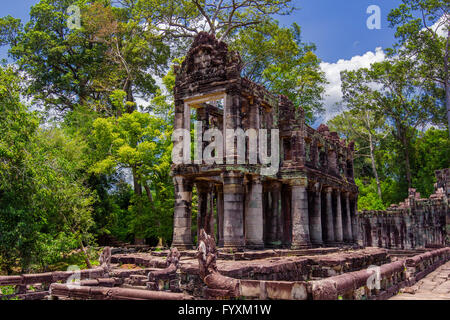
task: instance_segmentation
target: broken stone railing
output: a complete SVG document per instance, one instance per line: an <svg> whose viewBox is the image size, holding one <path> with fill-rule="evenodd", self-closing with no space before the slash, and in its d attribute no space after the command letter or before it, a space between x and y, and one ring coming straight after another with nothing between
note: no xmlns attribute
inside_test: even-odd
<svg viewBox="0 0 450 320"><path fill-rule="evenodd" d="M205 281L204 297L208 299L257 299L290 300L378 300L387 299L398 293L401 288L413 285L417 281L450 259L450 248L443 248L398 261L357 271L345 273L324 279L311 281L276 281L242 280L221 276L220 281L211 285L211 281ZM221 289L216 284L225 283L230 284Z"/></svg>
<svg viewBox="0 0 450 320"><path fill-rule="evenodd" d="M408 279L412 282L417 282L441 265L446 261L450 260L450 247L439 249L431 251L418 255L406 259L407 275Z"/></svg>
<svg viewBox="0 0 450 320"><path fill-rule="evenodd" d="M15 294L4 296L0 295L0 299L5 298L9 299L10 298L16 297L20 299L29 300L42 299L49 294L49 289L50 284L58 282L66 282L72 278L81 279L79 280L101 278L105 276L106 270L101 267L92 269L71 271L62 271L34 274L26 274L14 276L0 276L0 286L13 286L15 289Z"/></svg>
<svg viewBox="0 0 450 320"><path fill-rule="evenodd" d="M81 286L53 283L50 287L50 293L53 298L91 300L189 300L193 297L180 293L176 293L146 290L115 287L111 288L107 287Z"/></svg>
<svg viewBox="0 0 450 320"><path fill-rule="evenodd" d="M441 265L450 259L450 248L442 248L391 263L382 265L376 275L377 270L374 268L370 270L363 270L321 280L312 282L311 292L313 299L321 300L326 299L372 299L383 300L389 298L398 293L401 288L411 286Z"/></svg>

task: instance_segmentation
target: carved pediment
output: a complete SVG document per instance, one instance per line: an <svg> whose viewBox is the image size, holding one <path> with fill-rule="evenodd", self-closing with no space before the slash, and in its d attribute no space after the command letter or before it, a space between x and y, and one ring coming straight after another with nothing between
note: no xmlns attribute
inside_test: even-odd
<svg viewBox="0 0 450 320"><path fill-rule="evenodd" d="M228 79L230 74L236 76L240 76L240 72L242 68L242 62L239 54L233 51L229 52L227 44L216 39L214 35L209 34L205 32L201 32L195 39L181 67L177 72L177 79L183 82L189 82L206 81L219 78Z"/></svg>

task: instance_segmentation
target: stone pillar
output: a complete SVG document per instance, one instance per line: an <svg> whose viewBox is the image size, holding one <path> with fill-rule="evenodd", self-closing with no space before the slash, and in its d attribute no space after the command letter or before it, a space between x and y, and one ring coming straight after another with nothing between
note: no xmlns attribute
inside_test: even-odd
<svg viewBox="0 0 450 320"><path fill-rule="evenodd" d="M191 211L192 189L192 181L189 180L181 176L174 176L175 194L175 204L174 217L173 238L172 247L175 247L181 250L188 249L192 249L191 220Z"/></svg>
<svg viewBox="0 0 450 320"><path fill-rule="evenodd" d="M349 193L345 191L344 195L345 201L345 211L344 213L346 217L344 227L344 241L349 242L353 242L352 228L351 217L350 204Z"/></svg>
<svg viewBox="0 0 450 320"><path fill-rule="evenodd" d="M223 246L228 248L243 249L245 242L244 235L243 216L244 204L243 175L238 172L231 171L223 173L223 190L224 198L223 239Z"/></svg>
<svg viewBox="0 0 450 320"><path fill-rule="evenodd" d="M277 200L278 205L277 224L276 236L276 240L281 244L283 243L283 218L282 205L281 190L282 186L281 182L277 184L278 190L278 202Z"/></svg>
<svg viewBox="0 0 450 320"><path fill-rule="evenodd" d="M199 234L201 229L203 228L208 235L209 233L208 227L205 224L207 212L208 196L208 190L207 185L197 183L196 185L198 201L197 206L198 204L197 219L197 239L199 239Z"/></svg>
<svg viewBox="0 0 450 320"><path fill-rule="evenodd" d="M279 240L281 240L280 235L281 237L281 227L282 229L281 222L281 203L280 205L281 197L281 183L277 182L273 182L271 185L271 224L270 229L271 227L271 239L274 244L278 244Z"/></svg>
<svg viewBox="0 0 450 320"><path fill-rule="evenodd" d="M320 183L316 183L313 189L314 199L314 203L313 210L310 217L310 233L311 241L313 245L323 245L322 233L321 210L321 187Z"/></svg>
<svg viewBox="0 0 450 320"><path fill-rule="evenodd" d="M263 234L263 213L262 190L262 185L260 177L253 177L249 189L245 220L246 239L245 243L247 248L260 249L264 247Z"/></svg>
<svg viewBox="0 0 450 320"><path fill-rule="evenodd" d="M214 238L217 242L215 227L216 224L214 212L214 190L213 186L210 187L210 191L208 194L208 205L207 212L209 227L210 233Z"/></svg>
<svg viewBox="0 0 450 320"><path fill-rule="evenodd" d="M291 188L289 184L283 184L282 187L282 201L283 223L283 231L284 229L283 238L283 244L285 247L289 247L292 241L291 237L292 235L291 210Z"/></svg>
<svg viewBox="0 0 450 320"><path fill-rule="evenodd" d="M302 178L300 179L296 179L291 181L292 187L291 214L292 218L292 239L291 248L293 249L306 248L311 246L309 231L308 203L307 194L307 178Z"/></svg>
<svg viewBox="0 0 450 320"><path fill-rule="evenodd" d="M223 233L224 227L223 229L224 207L223 190L223 186L221 185L217 187L217 195L216 206L217 210L218 228L218 242L219 246L223 246Z"/></svg>
<svg viewBox="0 0 450 320"><path fill-rule="evenodd" d="M333 210L332 193L332 189L331 187L327 187L326 189L325 187L326 197L326 224L325 222L326 228L326 242L330 244L334 243L335 241L334 229L333 222Z"/></svg>
<svg viewBox="0 0 450 320"><path fill-rule="evenodd" d="M343 231L342 214L341 193L340 189L336 190L336 212L334 222L334 226L335 240L338 244L343 242Z"/></svg>
<svg viewBox="0 0 450 320"><path fill-rule="evenodd" d="M353 213L352 211L351 217L352 229L352 233L353 241L357 243L360 243L358 242L359 238L359 230L357 222L357 198L356 196L353 200L353 205L351 206Z"/></svg>

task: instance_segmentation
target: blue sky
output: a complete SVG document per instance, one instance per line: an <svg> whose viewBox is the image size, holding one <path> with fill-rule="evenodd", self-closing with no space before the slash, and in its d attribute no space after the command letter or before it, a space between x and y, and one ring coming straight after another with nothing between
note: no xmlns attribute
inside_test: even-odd
<svg viewBox="0 0 450 320"><path fill-rule="evenodd" d="M340 59L349 59L356 55L363 54L378 47L390 47L394 42L394 30L390 28L387 20L387 16L391 9L396 8L402 2L399 0L297 0L295 5L301 9L293 15L282 18L282 23L287 25L296 22L301 26L304 40L312 42L317 45L317 54L323 61L330 62L334 62ZM381 30L369 30L365 24L370 15L366 13L367 9L370 5L376 5L380 7L381 11Z"/></svg>
<svg viewBox="0 0 450 320"><path fill-rule="evenodd" d="M281 24L287 26L295 22L301 26L304 41L316 43L317 49L316 53L323 62L321 66L326 75L329 82L326 88L325 107L327 111L322 121L331 118L338 110L334 110L336 103L340 101L341 94L340 89L340 71L347 69L354 69L362 67L368 67L371 63L385 59L383 49L393 46L395 41L393 29L389 28L387 18L388 12L400 4L402 0L295 0L295 6L301 9L289 16L279 17ZM29 9L31 5L36 4L40 0L1 0L0 16L12 15L26 22L28 18ZM365 12L370 5L378 5L381 10L381 30L368 30L366 22L370 15ZM6 48L0 48L0 59L8 57Z"/></svg>

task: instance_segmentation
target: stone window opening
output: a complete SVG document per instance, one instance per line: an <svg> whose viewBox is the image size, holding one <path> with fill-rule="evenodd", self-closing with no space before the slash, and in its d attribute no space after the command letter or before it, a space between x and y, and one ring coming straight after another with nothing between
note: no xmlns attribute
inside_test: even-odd
<svg viewBox="0 0 450 320"><path fill-rule="evenodd" d="M327 166L327 156L323 148L321 147L319 150L319 167L324 168Z"/></svg>

